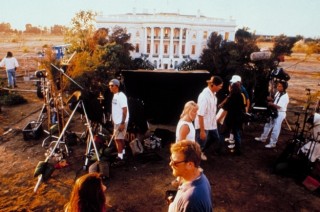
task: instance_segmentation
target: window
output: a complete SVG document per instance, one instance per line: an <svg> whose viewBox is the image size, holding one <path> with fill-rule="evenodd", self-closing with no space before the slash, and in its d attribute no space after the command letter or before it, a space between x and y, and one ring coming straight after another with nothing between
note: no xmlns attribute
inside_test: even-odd
<svg viewBox="0 0 320 212"><path fill-rule="evenodd" d="M176 54L176 45L174 45L174 52L172 53Z"/></svg>
<svg viewBox="0 0 320 212"><path fill-rule="evenodd" d="M164 54L167 54L168 52L168 45L164 45Z"/></svg>
<svg viewBox="0 0 320 212"><path fill-rule="evenodd" d="M154 31L154 33L156 38L160 38L160 29L159 28L155 28Z"/></svg>
<svg viewBox="0 0 320 212"><path fill-rule="evenodd" d="M191 54L195 54L196 47L197 46L193 45L192 46Z"/></svg>
<svg viewBox="0 0 320 212"><path fill-rule="evenodd" d="M225 40L229 40L229 32L225 32Z"/></svg>
<svg viewBox="0 0 320 212"><path fill-rule="evenodd" d="M155 44L155 54L158 54L158 44Z"/></svg>
<svg viewBox="0 0 320 212"><path fill-rule="evenodd" d="M208 33L209 32L205 31L203 33L203 39L207 39L208 35Z"/></svg>
<svg viewBox="0 0 320 212"><path fill-rule="evenodd" d="M136 32L136 37L138 38L140 35L139 31Z"/></svg>
<svg viewBox="0 0 320 212"><path fill-rule="evenodd" d="M135 52L138 53L139 51L139 44L137 43L135 47Z"/></svg>
<svg viewBox="0 0 320 212"><path fill-rule="evenodd" d="M147 44L147 53L150 53L150 44Z"/></svg>
<svg viewBox="0 0 320 212"><path fill-rule="evenodd" d="M182 45L182 53L184 56L185 52L185 45Z"/></svg>
<svg viewBox="0 0 320 212"><path fill-rule="evenodd" d="M196 39L196 32L194 33L192 38L195 39Z"/></svg>
<svg viewBox="0 0 320 212"><path fill-rule="evenodd" d="M169 34L168 29L168 28L165 28L165 37L168 37L168 32Z"/></svg>

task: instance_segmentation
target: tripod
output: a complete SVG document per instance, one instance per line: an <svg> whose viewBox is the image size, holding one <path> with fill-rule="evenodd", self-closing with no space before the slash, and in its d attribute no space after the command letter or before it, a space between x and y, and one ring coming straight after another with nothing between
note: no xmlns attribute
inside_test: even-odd
<svg viewBox="0 0 320 212"><path fill-rule="evenodd" d="M83 101L81 100L79 100L79 101L74 109L71 114L67 122L59 136L57 141L54 141L54 145L55 144L51 151L48 155L45 160L45 163L48 163L49 160L53 155L55 151L59 146L62 142L63 137L74 115L78 108L78 107L82 107L83 111L84 111L84 115L86 119L86 124L88 128L89 136L88 143L86 151L86 155L90 152L91 148L91 145L93 145L94 150L97 157L97 160L100 161L100 159L97 148L94 142L92 130L91 125L86 112ZM34 189L34 192L36 192L39 186L42 181L43 175L43 173L38 176L38 180L36 185ZM86 158L84 168L87 168L88 162L88 158ZM66 144L64 143L67 153L68 155L68 150Z"/></svg>
<svg viewBox="0 0 320 212"><path fill-rule="evenodd" d="M51 86L49 81L46 81L46 79L43 74L42 76L41 74L41 87L42 97L44 98L44 102L39 116L38 118L38 122L43 122L44 118L47 117L47 122L48 130L44 130L45 133L49 135L44 139L42 143L42 147L44 147L47 140L50 139L50 142L52 138L58 139L57 138L59 137L52 135L51 128L53 122L56 122L52 120L52 112L54 108L52 108L51 102L55 103L54 104L53 106L55 106L56 101L53 100L52 95L53 97L51 90L52 92ZM47 116L44 115L47 114Z"/></svg>

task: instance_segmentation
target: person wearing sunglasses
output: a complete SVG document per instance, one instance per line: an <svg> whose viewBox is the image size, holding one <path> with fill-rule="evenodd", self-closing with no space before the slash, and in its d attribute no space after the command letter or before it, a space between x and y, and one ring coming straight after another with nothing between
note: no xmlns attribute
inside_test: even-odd
<svg viewBox="0 0 320 212"><path fill-rule="evenodd" d="M173 200L169 205L168 212L191 211L212 212L213 208L211 188L210 184L207 178L203 172L199 169L201 160L201 149L198 143L193 141L183 140L178 142L171 145L170 149L171 155L169 164L172 170L173 176L181 178L181 183L175 196Z"/></svg>
<svg viewBox="0 0 320 212"><path fill-rule="evenodd" d="M112 113L111 115L114 126L114 129L115 141L118 153L118 156L113 164L110 165L115 166L116 166L124 164L124 160L123 160L125 152L125 139L129 118L129 114L128 103L127 98L125 94L119 90L120 82L120 81L116 79L112 79L109 83L109 87L110 91L115 95L113 95L112 104Z"/></svg>
<svg viewBox="0 0 320 212"><path fill-rule="evenodd" d="M218 143L218 147L216 151L220 153L223 147L220 141L219 133L218 133L216 116L217 112L217 100L216 93L222 88L223 84L223 80L218 76L213 76L207 81L207 87L203 89L203 90L198 97L197 104L199 108L197 114L195 121L196 136L196 140L200 145L202 150L201 159L203 160L207 160L205 153L204 155L205 150L209 148L211 144L215 142Z"/></svg>

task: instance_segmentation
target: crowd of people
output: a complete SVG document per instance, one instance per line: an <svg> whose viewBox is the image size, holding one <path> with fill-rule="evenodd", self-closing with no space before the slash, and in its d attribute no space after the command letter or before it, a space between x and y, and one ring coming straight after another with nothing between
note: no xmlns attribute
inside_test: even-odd
<svg viewBox="0 0 320 212"><path fill-rule="evenodd" d="M243 123L243 114L248 112L250 103L247 92L241 82L241 77L235 74L229 82L229 94L219 105L216 94L223 88L223 80L218 76L213 76L206 81L207 85L198 96L197 102L191 100L185 103L185 104L176 127L176 141L170 146L170 160L169 165L172 170L172 175L176 178L172 183L177 189L176 195L170 200L168 208L168 212L181 211L213 211L213 203L211 186L205 174L205 172L200 166L201 160L207 160L206 154L210 154L209 147L214 144L214 153L223 154L225 150L225 140L234 140L235 151L236 155L242 155L241 144L241 134ZM104 194L106 188L103 184L100 176L96 172L82 176L75 183L69 202L65 205L65 211L106 211L106 200ZM129 109L126 95L120 89L120 81L116 79L109 80L109 89L113 93L112 106L112 117L117 154L116 164L124 161L124 156L125 136L128 124L129 116ZM264 147L269 148L275 148L281 128L281 123L285 118L289 97L286 91L288 86L287 82L277 82L277 93L273 97L268 97L268 106L276 110L278 115L265 124L263 133L254 139L260 142L266 142L271 131L270 142ZM218 113L218 109L222 110Z"/></svg>
<svg viewBox="0 0 320 212"><path fill-rule="evenodd" d="M209 146L214 145L214 154L225 154L225 140L229 141L231 146L235 148L235 155L242 155L241 144L241 135L244 114L249 112L250 104L250 99L248 93L242 84L240 75L234 75L229 82L229 93L227 97L218 104L218 99L216 94L223 88L223 79L218 76L213 76L206 81L207 85L201 92L198 97L197 102L191 100L185 103L182 113L176 127L176 142L169 147L171 153L169 166L172 168L172 175L176 178L172 183L177 189L177 193L170 203L168 208L168 212L181 211L213 211L213 206L212 193L209 181L205 175L203 170L200 166L201 160L207 160L207 154L213 154L209 152ZM98 173L89 173L77 179L71 193L70 200L65 206L65 212L95 211L100 212L106 211L106 199L105 195L106 187ZM117 157L114 165L124 164L125 146L125 138L127 131L129 116L129 112L127 96L120 89L120 82L117 78L109 81L108 87L113 95L112 101L111 116L113 127L113 134L117 151ZM269 107L277 111L277 116L270 118L269 122L265 124L263 132L260 136L255 138L256 141L262 142L266 142L271 132L269 143L264 146L267 148L275 148L278 140L281 129L281 125L286 116L286 112L289 101L289 97L286 91L288 85L286 81L279 81L277 84L277 91L273 98L271 94L267 99ZM13 88L17 87L15 77L16 70L19 66L18 61L13 56L12 52L8 52L6 57L0 62L0 67L5 67L8 80L8 88Z"/></svg>

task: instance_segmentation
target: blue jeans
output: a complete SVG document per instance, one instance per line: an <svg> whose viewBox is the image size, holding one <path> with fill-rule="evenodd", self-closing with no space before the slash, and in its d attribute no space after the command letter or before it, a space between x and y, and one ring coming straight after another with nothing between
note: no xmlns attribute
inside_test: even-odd
<svg viewBox="0 0 320 212"><path fill-rule="evenodd" d="M8 84L8 86L14 87L16 83L15 82L15 69L9 69L5 72L7 72Z"/></svg>
<svg viewBox="0 0 320 212"><path fill-rule="evenodd" d="M222 147L218 131L217 129L211 130L205 130L206 135L206 139L204 140L203 141L200 137L200 129L196 129L196 140L199 144L203 152L207 149L215 142L217 142L219 151L220 151L221 147Z"/></svg>

